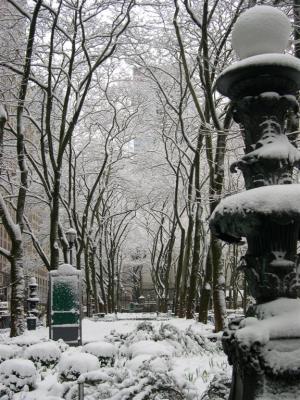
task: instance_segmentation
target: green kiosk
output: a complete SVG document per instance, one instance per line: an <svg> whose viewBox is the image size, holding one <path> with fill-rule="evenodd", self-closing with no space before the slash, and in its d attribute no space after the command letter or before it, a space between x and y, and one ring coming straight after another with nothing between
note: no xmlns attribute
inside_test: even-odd
<svg viewBox="0 0 300 400"><path fill-rule="evenodd" d="M82 318L81 313L81 271L68 264L63 264L56 270L50 271L50 308L51 312L50 325L50 339L55 340L62 339L69 345L82 345L82 329L81 322Z"/></svg>

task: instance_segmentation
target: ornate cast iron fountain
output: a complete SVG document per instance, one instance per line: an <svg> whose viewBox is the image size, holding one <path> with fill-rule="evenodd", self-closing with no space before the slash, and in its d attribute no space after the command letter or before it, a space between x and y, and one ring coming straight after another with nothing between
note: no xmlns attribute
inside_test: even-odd
<svg viewBox="0 0 300 400"><path fill-rule="evenodd" d="M248 249L241 265L245 273L251 295L256 299L256 305L249 310L245 319L233 322L223 336L223 347L233 368L233 380L229 400L239 400L300 399L300 301L297 297L300 293L300 263L297 251L300 229L300 185L294 182L294 167L300 167L300 153L295 145L296 133L298 129L298 104L295 96L300 88L300 60L283 53L288 44L290 25L288 18L278 10L267 6L257 6L240 15L233 32L233 46L242 59L226 69L218 78L217 90L232 100L234 120L240 124L245 147L245 154L231 166L231 172L241 170L244 177L246 191L224 198L212 214L210 222L212 232L221 239L232 243L240 241L243 236L247 239Z"/></svg>

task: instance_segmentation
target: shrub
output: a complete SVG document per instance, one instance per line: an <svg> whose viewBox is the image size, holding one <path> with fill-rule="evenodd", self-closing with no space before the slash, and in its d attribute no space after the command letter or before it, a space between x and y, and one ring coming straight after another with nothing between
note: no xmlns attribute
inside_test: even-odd
<svg viewBox="0 0 300 400"><path fill-rule="evenodd" d="M115 358L117 351L116 347L113 344L105 342L92 342L83 346L82 350L84 353L88 353L93 355L97 357L100 363L100 367L107 366L112 366L114 363Z"/></svg>
<svg viewBox="0 0 300 400"><path fill-rule="evenodd" d="M80 353L64 353L62 356L58 365L59 375L59 379L62 381L72 381L76 380L83 373L84 373L99 369L100 365L98 360L96 356L90 354Z"/></svg>
<svg viewBox="0 0 300 400"><path fill-rule="evenodd" d="M13 398L13 392L8 388L2 384L0 384L0 399L3 400L12 400Z"/></svg>
<svg viewBox="0 0 300 400"><path fill-rule="evenodd" d="M10 345L0 344L0 363L4 361L9 359L14 358L21 352L21 348L18 346L14 345Z"/></svg>
<svg viewBox="0 0 300 400"><path fill-rule="evenodd" d="M224 374L220 374L220 375L215 376L211 382L206 392L205 392L201 398L201 400L223 400L228 399L231 383L231 379L229 378Z"/></svg>
<svg viewBox="0 0 300 400"><path fill-rule="evenodd" d="M49 367L57 363L60 358L61 352L59 348L55 343L51 342L45 342L41 343L35 344L26 349L25 353L25 357L33 361L36 365L39 364L43 366Z"/></svg>
<svg viewBox="0 0 300 400"><path fill-rule="evenodd" d="M14 392L19 392L33 389L35 386L37 378L37 374L36 369L34 365L31 360L17 359L13 359L11 360L7 360L1 363L0 368L0 382Z"/></svg>

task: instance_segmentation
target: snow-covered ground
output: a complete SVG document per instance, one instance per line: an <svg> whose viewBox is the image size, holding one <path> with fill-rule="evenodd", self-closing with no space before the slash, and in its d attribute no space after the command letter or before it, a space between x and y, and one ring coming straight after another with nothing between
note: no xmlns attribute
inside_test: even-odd
<svg viewBox="0 0 300 400"><path fill-rule="evenodd" d="M151 399L156 400L179 399L200 400L214 376L224 374L229 377L231 372L219 341L214 342L208 338L212 336L212 326L200 324L195 321L173 318L165 321L155 320L111 320L95 320L83 319L83 347L70 347L61 341L52 343L48 337L48 329L42 327L34 332L26 332L21 338L9 339L8 332L0 334L0 400L41 400L77 399L78 381L84 382L84 400L104 399L115 400L133 399L138 400Z"/></svg>

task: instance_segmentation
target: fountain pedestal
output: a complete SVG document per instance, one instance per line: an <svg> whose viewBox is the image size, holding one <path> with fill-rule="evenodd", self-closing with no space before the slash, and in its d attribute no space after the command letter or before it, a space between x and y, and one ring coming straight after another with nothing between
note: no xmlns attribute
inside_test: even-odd
<svg viewBox="0 0 300 400"><path fill-rule="evenodd" d="M253 53L254 45L248 52L243 48L242 41L238 39L239 46L238 53L251 55L227 68L219 77L217 83L218 91L231 99L234 119L241 126L245 147L245 155L231 165L231 173L240 168L244 176L246 191L224 198L215 209L210 220L211 230L217 237L231 243L238 243L243 238L247 238L248 250L241 264L245 274L251 295L255 298L257 304L248 311L245 319L232 322L223 337L223 347L233 368L233 380L229 400L255 400L296 399L300 398L300 303L298 297L300 293L300 279L299 258L297 254L297 245L300 229L300 185L293 183L294 168L300 166L300 153L295 145L296 133L298 129L298 104L295 96L300 87L300 60L282 53L282 46L288 39L289 22L285 15L269 6L256 6L244 13L236 23L237 27L233 32L233 39L243 35L242 21L246 22L249 32L249 24L253 23L253 29L260 29L257 25L260 19L269 13L271 20L276 20L281 27L286 26L281 30L285 36L281 41L281 47L277 49L276 43L272 43L272 54ZM275 27L261 30L266 33L266 43L271 43ZM266 47L262 46L263 51L267 53Z"/></svg>

